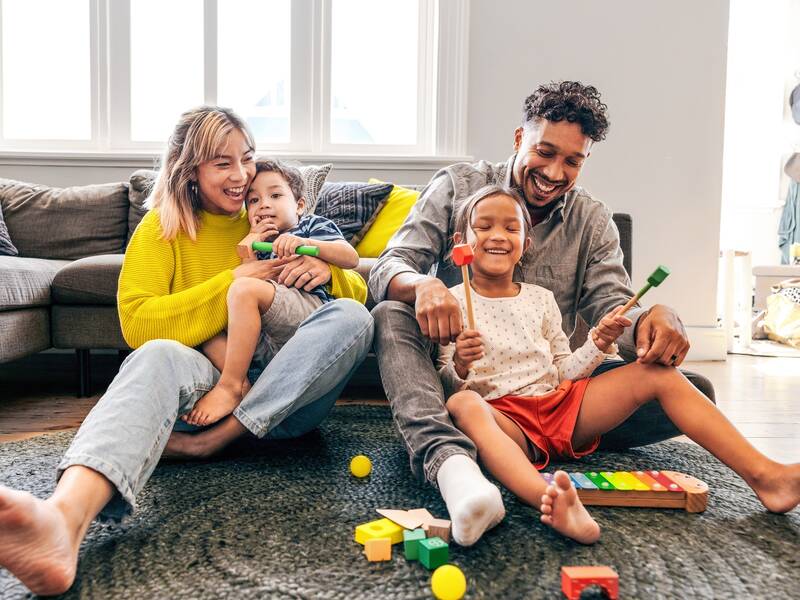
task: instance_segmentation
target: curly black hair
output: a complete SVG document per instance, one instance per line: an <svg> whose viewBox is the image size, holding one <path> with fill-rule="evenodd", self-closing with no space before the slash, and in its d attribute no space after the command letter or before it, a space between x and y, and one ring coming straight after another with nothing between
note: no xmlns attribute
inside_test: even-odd
<svg viewBox="0 0 800 600"><path fill-rule="evenodd" d="M524 100L524 118L523 125L540 118L555 122L565 120L579 123L584 134L596 142L604 139L609 126L607 114L607 105L601 101L599 92L594 86L587 86L575 81L562 81L541 85L529 96Z"/></svg>

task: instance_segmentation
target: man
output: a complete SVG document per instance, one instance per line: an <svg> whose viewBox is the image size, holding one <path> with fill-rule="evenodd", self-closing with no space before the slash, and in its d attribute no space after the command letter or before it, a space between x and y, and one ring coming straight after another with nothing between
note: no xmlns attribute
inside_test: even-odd
<svg viewBox="0 0 800 600"><path fill-rule="evenodd" d="M453 343L462 329L460 306L448 289L460 281L460 271L445 259L452 246L453 209L486 184L496 183L517 188L526 200L533 225L529 233L534 243L517 268L517 279L550 288L558 302L567 336L573 332L578 314L591 325L615 307L626 303L634 294L624 266L619 237L610 209L574 184L595 142L603 140L608 127L606 108L596 88L568 81L541 86L525 100L523 125L514 131L514 155L505 163L454 164L436 174L371 271L369 286L377 305L373 312L376 327L375 342L382 379L396 422L410 454L412 473L438 486L450 513L455 541L465 546L475 543L485 531L501 521L505 513L499 489L484 477L477 463L474 444L453 425L447 414L443 389L431 358L435 345ZM626 314L634 323L619 340L620 354L626 359L680 366L690 346L684 328L674 309L657 304L648 310L635 306ZM679 434L656 403L649 403L603 439L603 448L649 444ZM692 382L713 400L713 388L705 377L686 373ZM606 361L594 374L625 363L618 361Z"/></svg>

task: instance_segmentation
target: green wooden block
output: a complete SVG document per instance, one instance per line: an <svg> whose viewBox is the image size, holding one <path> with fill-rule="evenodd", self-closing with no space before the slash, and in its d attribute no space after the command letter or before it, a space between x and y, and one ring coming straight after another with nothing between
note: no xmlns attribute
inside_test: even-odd
<svg viewBox="0 0 800 600"><path fill-rule="evenodd" d="M403 531L404 545L404 552L406 560L418 560L419 554L419 541L426 539L426 532L420 528L412 531L408 530Z"/></svg>
<svg viewBox="0 0 800 600"><path fill-rule="evenodd" d="M447 543L439 537L432 537L418 541L419 551L419 560L424 566L430 570L435 569L447 563L449 558L449 547Z"/></svg>

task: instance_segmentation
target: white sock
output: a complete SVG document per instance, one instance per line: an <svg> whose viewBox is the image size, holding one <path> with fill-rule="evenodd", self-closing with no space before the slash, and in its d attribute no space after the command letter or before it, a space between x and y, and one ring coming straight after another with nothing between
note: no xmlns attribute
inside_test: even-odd
<svg viewBox="0 0 800 600"><path fill-rule="evenodd" d="M437 482L442 496L447 506L451 518L453 539L462 546L469 546L477 542L484 532L498 524L506 514L499 489L485 478L476 462L464 454L456 454L447 458L440 467L437 476Z"/></svg>

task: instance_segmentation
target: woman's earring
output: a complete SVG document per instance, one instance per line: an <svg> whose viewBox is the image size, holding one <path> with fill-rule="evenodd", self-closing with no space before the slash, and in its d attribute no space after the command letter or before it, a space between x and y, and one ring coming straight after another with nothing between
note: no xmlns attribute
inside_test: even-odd
<svg viewBox="0 0 800 600"><path fill-rule="evenodd" d="M196 181L189 181L189 193L192 205L196 207L199 206L199 199L198 186Z"/></svg>

